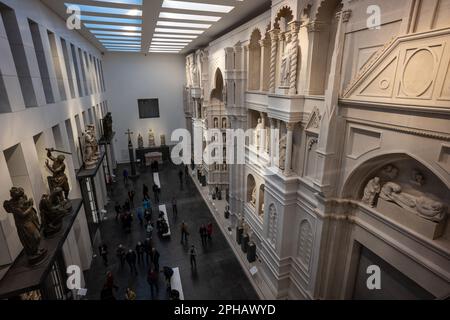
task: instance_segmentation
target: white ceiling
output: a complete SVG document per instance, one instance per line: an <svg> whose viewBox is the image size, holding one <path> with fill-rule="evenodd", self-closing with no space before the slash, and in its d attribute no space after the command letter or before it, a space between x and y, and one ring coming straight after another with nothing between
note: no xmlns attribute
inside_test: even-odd
<svg viewBox="0 0 450 320"><path fill-rule="evenodd" d="M163 0L40 0L65 20L69 17L65 3L71 4L132 10L136 11L136 16L100 13L81 11L82 27L79 32L99 49L103 52L114 51L112 43L108 49L105 42L100 42L92 32L109 33L114 26L125 26L137 30L133 31L116 31L120 32L129 32L139 34L126 36L119 40L123 46L123 41L127 41L128 48L133 48L137 52L148 53L153 38L154 42L155 28L169 28L177 30L164 30L171 33L158 33L157 37L175 39L174 46L187 38L193 41L187 44L176 45L179 54L185 54L205 45L230 30L269 9L271 5L271 0L185 0L172 2L172 4L187 2L191 9L192 3L211 4L223 6L234 7L230 12L211 12L201 11L204 7L200 6L198 10L179 9L167 8L170 1L163 6ZM168 18L160 18L160 12L220 17L219 21L215 22L184 20L176 20ZM206 24L210 24L210 28L204 29L208 26L195 26L199 28L188 28L180 26L171 27L167 26L157 26L157 21L168 22ZM84 19L85 15L94 20L99 17L132 19L137 21L126 21L130 23L88 21ZM201 34L182 34L182 29L190 29L184 32L196 32L200 29ZM169 46L159 41L156 48L152 50ZM230 11L225 7L215 7L221 11ZM142 5L130 4L124 3L138 3L142 1ZM100 24L103 26L89 26L89 24ZM135 38L128 41L127 36ZM142 17L137 10L142 10ZM101 41L116 41L105 39ZM85 23L90 27L90 29L86 27ZM194 36L199 36L192 40Z"/></svg>

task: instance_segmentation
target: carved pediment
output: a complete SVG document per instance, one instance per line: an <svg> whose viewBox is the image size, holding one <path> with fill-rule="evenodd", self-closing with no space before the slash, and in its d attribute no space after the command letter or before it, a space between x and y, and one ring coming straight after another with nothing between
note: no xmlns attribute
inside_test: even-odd
<svg viewBox="0 0 450 320"><path fill-rule="evenodd" d="M424 33L406 35L393 39L381 49L363 66L344 92L343 99L374 103L416 106L450 109L450 28Z"/></svg>
<svg viewBox="0 0 450 320"><path fill-rule="evenodd" d="M311 113L307 122L306 129L307 131L317 133L320 131L320 127L321 119L320 111L316 106Z"/></svg>

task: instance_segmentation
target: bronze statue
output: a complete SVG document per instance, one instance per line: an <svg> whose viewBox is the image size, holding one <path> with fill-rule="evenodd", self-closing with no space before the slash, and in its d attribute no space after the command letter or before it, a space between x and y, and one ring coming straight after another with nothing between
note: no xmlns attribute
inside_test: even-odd
<svg viewBox="0 0 450 320"><path fill-rule="evenodd" d="M109 111L104 118L103 121L103 129L105 138L110 139L112 138L113 134L112 122L113 122L111 113Z"/></svg>
<svg viewBox="0 0 450 320"><path fill-rule="evenodd" d="M33 200L27 198L23 189L21 188L13 187L10 191L11 199L4 202L3 206L6 212L13 214L18 235L29 261L30 265L35 265L43 261L47 254L47 250L40 247L41 236L40 233L40 225L37 213L33 206Z"/></svg>
<svg viewBox="0 0 450 320"><path fill-rule="evenodd" d="M45 194L42 197L39 205L39 209L41 214L43 232L45 237L50 237L54 235L60 231L62 227L63 218L69 211L64 207L65 203L61 200L60 195L63 189L57 187L49 195Z"/></svg>
<svg viewBox="0 0 450 320"><path fill-rule="evenodd" d="M49 185L50 190L52 191L57 188L60 188L64 192L64 196L67 201L68 199L70 189L67 176L65 173L66 166L65 163L65 156L61 155L55 158L51 153L55 150L49 149L47 151L47 157L54 163L50 166L48 159L46 162L46 166L53 176L48 177Z"/></svg>

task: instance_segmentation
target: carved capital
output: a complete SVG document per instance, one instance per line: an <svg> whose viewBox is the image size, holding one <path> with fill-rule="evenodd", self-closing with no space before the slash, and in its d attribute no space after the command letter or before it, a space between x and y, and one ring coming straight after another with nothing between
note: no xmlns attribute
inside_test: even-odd
<svg viewBox="0 0 450 320"><path fill-rule="evenodd" d="M280 33L280 29L271 29L273 30L269 31L270 36L272 41L277 41L278 39L278 37Z"/></svg>
<svg viewBox="0 0 450 320"><path fill-rule="evenodd" d="M287 132L288 131L293 131L295 127L296 123L286 123Z"/></svg>
<svg viewBox="0 0 450 320"><path fill-rule="evenodd" d="M344 22L348 22L350 20L352 13L352 11L350 10L345 10L343 11L342 12L342 21Z"/></svg>
<svg viewBox="0 0 450 320"><path fill-rule="evenodd" d="M324 24L322 23L324 22L316 21L312 21L306 25L307 29L307 31L311 33L312 32L320 32L322 29Z"/></svg>
<svg viewBox="0 0 450 320"><path fill-rule="evenodd" d="M300 22L298 21L293 21L288 24L288 25L290 29L290 31L294 36L294 34L298 34L300 27Z"/></svg>

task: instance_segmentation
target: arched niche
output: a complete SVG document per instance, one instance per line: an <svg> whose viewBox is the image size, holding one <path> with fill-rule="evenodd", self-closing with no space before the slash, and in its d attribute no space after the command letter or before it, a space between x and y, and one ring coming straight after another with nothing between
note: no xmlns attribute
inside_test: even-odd
<svg viewBox="0 0 450 320"><path fill-rule="evenodd" d="M286 6L283 6L279 11L276 16L274 23L274 29L278 29L282 32L284 32L288 31L288 25L294 18L293 13L290 7Z"/></svg>
<svg viewBox="0 0 450 320"><path fill-rule="evenodd" d="M256 186L255 177L254 179L253 175L249 174L247 177L247 202L252 206L256 208L256 201L257 197L256 190Z"/></svg>
<svg viewBox="0 0 450 320"><path fill-rule="evenodd" d="M260 42L262 38L261 33L259 29L255 29L252 33L250 38L249 49L249 58L248 65L249 63L248 88L250 90L260 90L261 64L261 49Z"/></svg>
<svg viewBox="0 0 450 320"><path fill-rule="evenodd" d="M338 21L337 13L342 10L343 5L341 0L327 0L321 2L313 16L313 21L310 23L309 28L311 32L309 34L315 44L314 47L315 49L311 56L311 68L309 84L309 93L312 94L322 95L324 94L328 84L328 77L330 72L332 55L334 50Z"/></svg>
<svg viewBox="0 0 450 320"><path fill-rule="evenodd" d="M265 208L264 208L265 190L265 185L263 184L261 184L259 188L258 209L259 207L258 212L259 216L263 216L264 214Z"/></svg>
<svg viewBox="0 0 450 320"><path fill-rule="evenodd" d="M393 153L375 157L363 163L352 171L344 185L342 192L342 197L360 201L362 205L371 207L376 211L403 226L431 239L436 239L449 232L448 219L450 200L450 179L446 177L441 177L430 166L411 156L403 153Z"/></svg>
<svg viewBox="0 0 450 320"><path fill-rule="evenodd" d="M299 229L298 251L297 253L299 258L301 262L308 270L310 263L312 254L313 238L314 236L311 224L308 220L305 219L301 221Z"/></svg>
<svg viewBox="0 0 450 320"><path fill-rule="evenodd" d="M211 92L210 100L212 105L223 104L224 99L223 95L224 91L224 84L223 75L220 69L218 67L215 74L215 84L214 88Z"/></svg>

